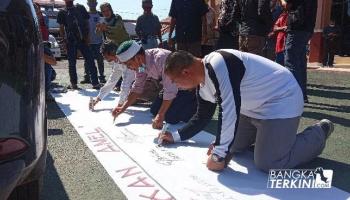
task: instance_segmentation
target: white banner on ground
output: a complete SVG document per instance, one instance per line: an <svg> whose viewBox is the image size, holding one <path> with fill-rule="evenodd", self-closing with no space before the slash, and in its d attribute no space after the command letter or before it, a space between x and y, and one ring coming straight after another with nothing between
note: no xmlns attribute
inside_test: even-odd
<svg viewBox="0 0 350 200"><path fill-rule="evenodd" d="M70 91L63 94L54 94L57 103L81 137L128 199L134 200L139 199L166 200L174 199L185 200L197 200L274 199L348 199L350 194L334 187L327 189L275 189L267 188L268 175L255 168L252 153L247 153L235 156L227 169L220 173L216 173L208 170L205 164L207 158L206 154L208 146L215 138L211 135L203 131L192 139L188 141L164 147L158 147L156 137L159 131L152 129L151 124L152 117L147 108L131 107L123 114L117 118L114 125L111 110L116 104L118 95L113 93L97 105L94 112L88 111L89 96L97 96L96 92L82 90L80 91Z"/></svg>

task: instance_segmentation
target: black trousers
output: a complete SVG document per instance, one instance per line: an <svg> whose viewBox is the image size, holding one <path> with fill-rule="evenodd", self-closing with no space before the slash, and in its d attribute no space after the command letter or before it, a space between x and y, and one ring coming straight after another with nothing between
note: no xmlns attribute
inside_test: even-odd
<svg viewBox="0 0 350 200"><path fill-rule="evenodd" d="M165 115L165 120L167 123L174 124L181 122L179 121L188 122L195 113L197 108L197 101L195 91L189 91L179 90L175 99L173 100L171 105ZM150 112L155 116L158 112L161 106L163 100L162 96L162 92L152 104Z"/></svg>

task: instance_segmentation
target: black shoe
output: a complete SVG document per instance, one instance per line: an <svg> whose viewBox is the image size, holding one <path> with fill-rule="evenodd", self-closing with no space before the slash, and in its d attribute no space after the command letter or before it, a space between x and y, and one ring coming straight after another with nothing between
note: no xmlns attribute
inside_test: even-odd
<svg viewBox="0 0 350 200"><path fill-rule="evenodd" d="M334 130L334 125L330 120L326 119L323 119L316 124L319 125L324 132L326 137L326 140Z"/></svg>
<svg viewBox="0 0 350 200"><path fill-rule="evenodd" d="M76 84L72 84L68 86L67 85L67 89L75 90L79 90L80 89Z"/></svg>
<svg viewBox="0 0 350 200"><path fill-rule="evenodd" d="M82 84L90 84L92 82L90 80L86 79L83 80L79 82Z"/></svg>
<svg viewBox="0 0 350 200"><path fill-rule="evenodd" d="M102 87L101 84L96 84L95 86L94 84L92 88L96 90L98 90Z"/></svg>

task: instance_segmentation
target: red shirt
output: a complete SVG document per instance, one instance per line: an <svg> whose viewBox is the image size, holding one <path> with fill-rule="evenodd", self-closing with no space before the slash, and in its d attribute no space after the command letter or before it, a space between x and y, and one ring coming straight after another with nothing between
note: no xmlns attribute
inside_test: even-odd
<svg viewBox="0 0 350 200"><path fill-rule="evenodd" d="M276 47L275 52L278 53L283 52L285 48L286 32L281 30L277 32ZM274 27L282 27L287 26L287 19L288 15L287 12L283 12L279 17L275 23Z"/></svg>

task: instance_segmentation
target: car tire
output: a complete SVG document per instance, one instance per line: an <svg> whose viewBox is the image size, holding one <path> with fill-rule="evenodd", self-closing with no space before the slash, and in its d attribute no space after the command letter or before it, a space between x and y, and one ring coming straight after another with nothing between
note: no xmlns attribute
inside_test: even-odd
<svg viewBox="0 0 350 200"><path fill-rule="evenodd" d="M40 198L40 194L41 188L43 184L43 178L42 176L37 180L33 181L16 187L12 192L8 200L39 200Z"/></svg>

